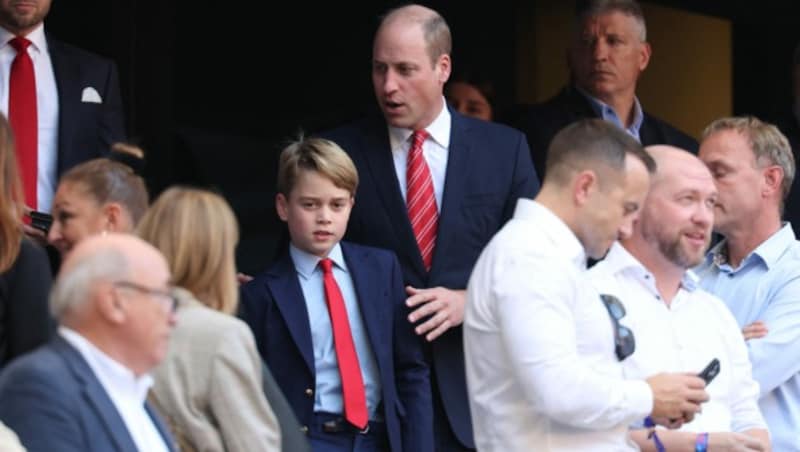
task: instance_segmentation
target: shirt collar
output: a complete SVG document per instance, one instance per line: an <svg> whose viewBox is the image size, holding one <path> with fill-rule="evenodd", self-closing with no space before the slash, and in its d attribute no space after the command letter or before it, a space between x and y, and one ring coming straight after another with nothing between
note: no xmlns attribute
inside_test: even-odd
<svg viewBox="0 0 800 452"><path fill-rule="evenodd" d="M765 265L768 270L777 263L778 260L796 240L796 236L789 222L784 222L784 225L775 233L763 242L744 258L739 266L740 268L752 259L757 258ZM706 263L714 265L718 267L728 264L727 249L727 239L724 239L712 248L706 256Z"/></svg>
<svg viewBox="0 0 800 452"><path fill-rule="evenodd" d="M147 374L137 378L132 371L106 354L79 333L65 326L60 326L57 331L63 338L79 351L97 377L103 384L106 390L112 391L116 394L144 403L149 389L153 383L152 377Z"/></svg>
<svg viewBox="0 0 800 452"><path fill-rule="evenodd" d="M655 290L655 276L642 264L623 246L619 242L615 242L603 260L609 272L612 274L627 272L633 275L641 281L648 279L651 281L653 290ZM692 292L698 288L699 279L695 273L691 270L687 269L684 273L681 279L681 287L687 291Z"/></svg>
<svg viewBox="0 0 800 452"><path fill-rule="evenodd" d="M579 268L585 271L586 267L586 257L585 250L578 238L565 222L548 208L542 204L534 200L519 198L514 213L514 218L535 221L540 229L549 237L551 241L556 242L563 251L565 256Z"/></svg>
<svg viewBox="0 0 800 452"><path fill-rule="evenodd" d="M306 279L310 278L312 274L318 267L319 262L322 258L299 249L294 244L290 244L290 255L295 265L296 269L301 276ZM327 257L332 261L335 266L346 272L347 270L340 244L338 241L330 251Z"/></svg>
<svg viewBox="0 0 800 452"><path fill-rule="evenodd" d="M24 37L32 42L32 47L37 51L41 53L47 52L47 42L44 30L44 24L40 23L36 28ZM7 46L10 40L17 36L0 26L0 46Z"/></svg>
<svg viewBox="0 0 800 452"><path fill-rule="evenodd" d="M624 126L619 115L613 108L580 88L576 88L589 102L596 114L602 119L613 123L638 139L641 126L643 122L643 111L640 103L637 97L634 97L633 114L633 119L630 126Z"/></svg>
<svg viewBox="0 0 800 452"><path fill-rule="evenodd" d="M444 149L449 149L451 125L451 115L443 96L442 101L442 109L432 123L425 128L431 139ZM391 149L394 151L402 148L404 144L409 143L409 139L414 131L411 129L388 126Z"/></svg>

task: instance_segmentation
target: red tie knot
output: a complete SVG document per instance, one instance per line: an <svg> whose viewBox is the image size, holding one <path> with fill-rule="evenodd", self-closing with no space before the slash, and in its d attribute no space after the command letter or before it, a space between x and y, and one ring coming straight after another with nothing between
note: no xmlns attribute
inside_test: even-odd
<svg viewBox="0 0 800 452"><path fill-rule="evenodd" d="M323 270L323 274L330 274L332 270L332 260L328 258L324 258L319 261L319 265L322 269Z"/></svg>
<svg viewBox="0 0 800 452"><path fill-rule="evenodd" d="M9 41L9 44L15 49L18 54L26 51L29 46L31 45L31 41L23 37L17 36Z"/></svg>
<svg viewBox="0 0 800 452"><path fill-rule="evenodd" d="M423 129L424 130L417 130L413 132L412 139L412 148L416 148L421 147L425 140L429 137L429 133Z"/></svg>

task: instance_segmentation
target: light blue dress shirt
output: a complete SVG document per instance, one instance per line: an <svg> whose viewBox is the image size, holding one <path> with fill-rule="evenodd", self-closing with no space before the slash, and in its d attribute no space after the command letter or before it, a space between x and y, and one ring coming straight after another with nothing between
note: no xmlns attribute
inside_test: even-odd
<svg viewBox="0 0 800 452"><path fill-rule="evenodd" d="M721 242L710 251L704 262L696 269L703 288L723 299L741 327L758 320L764 321L769 331L764 338L747 341L754 377L761 386L760 408L767 422L772 437L772 449L776 451L800 451L800 244L797 240L790 224L786 223L781 229L754 250L734 269L727 262L725 251L726 241Z"/></svg>
<svg viewBox="0 0 800 452"><path fill-rule="evenodd" d="M318 265L320 258L290 245L290 254L295 266L309 316L316 375L316 383L314 412L344 413L341 380L334 345L332 329L324 291L322 270ZM381 400L381 389L378 369L360 310L351 275L347 267L339 244L337 243L327 256L333 261L333 273L344 299L351 331L366 391L366 398L370 420L376 420L380 418L376 411Z"/></svg>
<svg viewBox="0 0 800 452"><path fill-rule="evenodd" d="M588 101L597 115L604 120L610 122L633 137L641 143L640 134L640 129L643 122L643 111L637 97L634 97L633 118L631 124L628 128L623 124L621 119L612 107L582 90L578 90Z"/></svg>

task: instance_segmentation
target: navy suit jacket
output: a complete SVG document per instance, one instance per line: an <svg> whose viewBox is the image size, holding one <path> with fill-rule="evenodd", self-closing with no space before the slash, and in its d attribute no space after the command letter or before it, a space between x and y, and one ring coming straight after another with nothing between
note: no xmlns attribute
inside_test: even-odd
<svg viewBox="0 0 800 452"><path fill-rule="evenodd" d="M137 452L136 446L115 406L94 373L79 352L60 336L56 337L35 351L12 362L0 375L0 420L15 431L29 452L104 452L108 451ZM166 428L146 404L147 410L171 452L173 449L173 441Z"/></svg>
<svg viewBox="0 0 800 452"><path fill-rule="evenodd" d="M354 285L361 313L378 367L382 391L383 414L391 449L396 452L433 451L432 409L428 367L424 359L421 346L406 318L409 312L406 306L400 268L396 258L388 251L341 242L342 251ZM308 313L294 264L287 250L268 270L242 287L241 315L253 330L259 351L288 400L301 424L308 426L313 416L315 379L315 365Z"/></svg>
<svg viewBox="0 0 800 452"><path fill-rule="evenodd" d="M124 117L117 69L115 63L110 60L52 38L48 36L48 49L50 54L58 92L59 109L57 175L59 176L71 167L88 160L104 156L108 153L113 142L125 139ZM82 102L82 91L88 87L94 88L102 99L102 103Z"/></svg>
<svg viewBox="0 0 800 452"><path fill-rule="evenodd" d="M456 290L466 289L471 271L481 252L491 238L512 215L518 198L533 198L538 192L539 184L525 136L521 132L502 125L466 117L451 110L451 134L443 197L431 271L426 271L413 232L395 172L386 123L382 118L370 118L321 135L339 144L350 156L358 169L360 180L346 235L348 241L394 250L402 266L405 283L420 288L441 286ZM449 423L459 441L467 447L475 448L467 393L461 325L450 329L431 344L431 356L435 380Z"/></svg>
<svg viewBox="0 0 800 452"><path fill-rule="evenodd" d="M539 175L544 176L545 160L549 145L552 139L561 129L574 122L584 119L598 117L589 100L574 88L568 85L556 96L541 104L533 105L518 121L515 125L525 132L531 147L534 164ZM678 147L697 154L698 144L696 140L663 121L643 111L643 121L639 131L641 144L645 146L660 144L666 144Z"/></svg>

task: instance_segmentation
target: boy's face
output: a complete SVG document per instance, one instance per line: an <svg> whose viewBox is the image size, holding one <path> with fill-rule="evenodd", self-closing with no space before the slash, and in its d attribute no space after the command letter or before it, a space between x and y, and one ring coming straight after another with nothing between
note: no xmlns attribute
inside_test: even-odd
<svg viewBox="0 0 800 452"><path fill-rule="evenodd" d="M320 257L326 257L331 249L344 235L353 203L353 197L348 190L335 186L331 180L317 172L301 170L288 197L279 193L276 197L276 207L279 217L287 223L292 242L297 248Z"/></svg>

